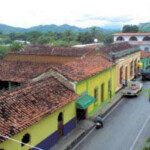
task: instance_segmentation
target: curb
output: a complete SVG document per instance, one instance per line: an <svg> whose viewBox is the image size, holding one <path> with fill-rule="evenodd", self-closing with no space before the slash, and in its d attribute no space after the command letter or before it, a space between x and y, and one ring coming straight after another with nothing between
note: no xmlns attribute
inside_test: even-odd
<svg viewBox="0 0 150 150"><path fill-rule="evenodd" d="M86 130L78 136L75 140L70 143L70 145L68 145L66 149L63 150L71 150L71 148L72 148L76 145L77 141L81 140L84 136L88 134L95 126L95 123L94 125Z"/></svg>
<svg viewBox="0 0 150 150"><path fill-rule="evenodd" d="M71 148L73 148L79 140L80 140L92 130L95 126L95 123L94 125L86 130L82 133L80 133L82 134L78 136L75 140L70 143L70 146L69 144L65 150L71 150ZM113 106L114 108L116 104L120 102L120 101L123 97L123 95L115 102L102 114L101 115L103 118L112 108L113 110Z"/></svg>

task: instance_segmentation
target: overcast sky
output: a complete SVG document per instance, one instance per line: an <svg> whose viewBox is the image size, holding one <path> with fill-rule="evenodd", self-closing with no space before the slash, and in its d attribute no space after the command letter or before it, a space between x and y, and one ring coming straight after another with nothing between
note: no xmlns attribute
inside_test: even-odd
<svg viewBox="0 0 150 150"><path fill-rule="evenodd" d="M0 0L0 23L20 27L25 27L25 28L38 25L53 24L61 25L62 24L66 24L75 25L80 27L101 26L101 27L108 26L112 26L128 24L137 24L143 22L150 22L150 0Z"/></svg>

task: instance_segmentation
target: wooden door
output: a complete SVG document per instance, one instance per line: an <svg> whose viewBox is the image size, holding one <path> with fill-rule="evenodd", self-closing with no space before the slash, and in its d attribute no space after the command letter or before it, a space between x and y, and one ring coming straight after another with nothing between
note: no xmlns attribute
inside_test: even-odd
<svg viewBox="0 0 150 150"><path fill-rule="evenodd" d="M58 122L58 139L63 136L63 121L59 121L61 122Z"/></svg>
<svg viewBox="0 0 150 150"><path fill-rule="evenodd" d="M63 113L61 111L58 117L58 139L63 136Z"/></svg>

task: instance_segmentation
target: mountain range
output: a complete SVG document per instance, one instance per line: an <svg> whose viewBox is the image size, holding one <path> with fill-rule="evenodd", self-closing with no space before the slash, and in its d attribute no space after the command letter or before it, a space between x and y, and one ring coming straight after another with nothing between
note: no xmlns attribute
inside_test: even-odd
<svg viewBox="0 0 150 150"><path fill-rule="evenodd" d="M69 24L59 25L52 24L50 25L41 25L28 28L25 28L15 27L3 24L0 24L0 32L4 33L5 34L16 32L25 33L23 32L37 31L41 32L46 33L50 31L57 32L63 32L67 30L72 30L74 32L89 31L90 31L92 27L86 28L82 28L75 26L67 25ZM118 26L115 28L110 28L110 30L108 26L107 28L96 27L97 30L106 31L106 32L109 31L120 30Z"/></svg>
<svg viewBox="0 0 150 150"><path fill-rule="evenodd" d="M28 28L25 28L15 27L3 24L0 24L0 32L4 33L5 34L16 32L22 33L27 32L33 31L37 31L41 32L46 33L50 31L57 32L63 32L67 30L72 30L73 32L90 31L92 27L86 28L81 28L76 26L72 26L67 24L61 25L57 25L53 24L49 25L41 25ZM99 27L96 27L97 30L100 30L105 32L112 31L119 31L121 30L121 26L117 26L113 25L115 26L107 26L103 28ZM138 25L140 30L140 31L145 32L150 32L150 22L146 23L141 23Z"/></svg>

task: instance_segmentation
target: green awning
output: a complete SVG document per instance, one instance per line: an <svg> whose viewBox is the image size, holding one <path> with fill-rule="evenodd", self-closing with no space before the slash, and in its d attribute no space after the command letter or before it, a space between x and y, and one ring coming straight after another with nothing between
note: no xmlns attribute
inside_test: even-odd
<svg viewBox="0 0 150 150"><path fill-rule="evenodd" d="M88 95L84 95L84 96L77 98L76 105L77 108L80 109L85 109L94 102L95 102L95 101L94 97Z"/></svg>

